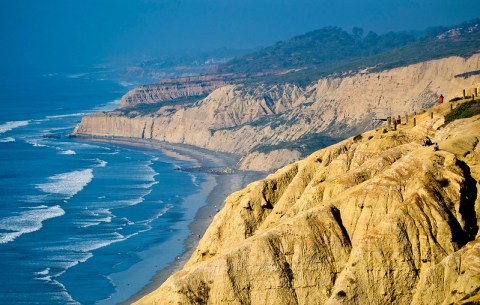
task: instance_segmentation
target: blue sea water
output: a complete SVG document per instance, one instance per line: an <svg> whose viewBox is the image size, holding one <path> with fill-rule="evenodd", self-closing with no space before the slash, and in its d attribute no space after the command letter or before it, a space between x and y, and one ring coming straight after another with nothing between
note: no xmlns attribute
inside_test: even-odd
<svg viewBox="0 0 480 305"><path fill-rule="evenodd" d="M211 182L211 177L201 173L188 173L176 170L177 166L190 166L187 162L165 156L158 151L105 143L94 143L66 137L85 113L113 109L118 106L118 100L129 88L107 80L96 79L88 74L78 75L43 74L13 79L2 77L0 86L0 304L111 304L125 300L147 284L156 271L164 267L183 251L183 241L189 234L187 224L204 200L199 193L202 186ZM187 205L188 198L193 198L196 205Z"/></svg>

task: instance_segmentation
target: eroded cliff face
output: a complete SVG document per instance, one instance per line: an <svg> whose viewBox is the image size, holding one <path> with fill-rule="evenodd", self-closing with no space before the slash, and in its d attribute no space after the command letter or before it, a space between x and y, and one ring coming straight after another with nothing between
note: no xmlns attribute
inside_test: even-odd
<svg viewBox="0 0 480 305"><path fill-rule="evenodd" d="M140 300L136 304L256 304L260 305L299 304L451 304L465 298L480 287L480 235L478 230L480 215L480 116L455 121L443 128L443 115L450 109L448 104L433 108L434 117L430 119L430 111L417 117L419 124L414 128L411 122L393 132L383 128L365 133L316 152L305 159L283 168L261 181L254 182L226 199L224 208L217 214L186 266L172 276L157 290ZM441 147L437 152L420 144L426 133Z"/></svg>
<svg viewBox="0 0 480 305"><path fill-rule="evenodd" d="M231 77L228 75L212 75L210 76L195 76L161 80L157 83L153 84L140 86L132 90L122 97L121 104L122 108L132 107L141 104L149 104L162 102L188 96L199 96L210 93L216 89L226 85Z"/></svg>
<svg viewBox="0 0 480 305"><path fill-rule="evenodd" d="M480 82L480 75L473 75L467 78L454 77L459 74L480 69L480 54L467 58L453 57L431 61L376 73L363 72L352 76L322 79L305 89L292 84L249 87L238 85L225 85L209 94L206 98L188 105L170 105L160 106L156 112L145 116L134 115L130 117L119 112L115 113L97 114L85 117L75 130L77 134L109 136L141 137L175 143L185 143L213 150L242 154L248 154L262 146L276 145L296 141L309 134L322 134L334 137L345 137L371 128L373 117L385 117L390 113L397 116L427 108L436 102L438 95L443 94L447 100L455 96L461 95L460 88L468 88ZM260 161L261 154L255 154L249 157L250 163L242 163L243 168L253 170ZM286 154L283 160L277 163L271 163L271 168L277 168L296 159L289 159L293 154ZM126 95L126 98L135 94L144 89L137 89ZM150 97L146 97L144 101L149 102Z"/></svg>

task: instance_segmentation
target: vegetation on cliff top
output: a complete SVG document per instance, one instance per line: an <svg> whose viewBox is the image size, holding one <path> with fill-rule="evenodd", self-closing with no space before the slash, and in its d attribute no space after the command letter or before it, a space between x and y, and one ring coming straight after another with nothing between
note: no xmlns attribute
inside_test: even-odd
<svg viewBox="0 0 480 305"><path fill-rule="evenodd" d="M304 86L322 77L334 74L352 73L369 67L373 71L379 71L454 55L466 57L478 52L480 48L480 19L477 19L452 27L435 27L426 29L423 33L409 32L388 33L381 35L371 32L365 35L361 28L354 28L351 33L336 27L328 27L297 36L286 42L279 42L272 46L259 51L233 60L219 67L218 71L224 73L255 73L281 71L289 73L275 73L251 80L255 83L261 82L269 84L276 83L294 83Z"/></svg>
<svg viewBox="0 0 480 305"><path fill-rule="evenodd" d="M166 101L162 101L157 103L140 103L134 106L126 108L123 108L120 110L123 115L130 117L143 116L155 113L157 111L162 107L171 106L176 106L181 105L185 107L194 103L206 97L208 94L201 94L203 95L185 96L174 99Z"/></svg>
<svg viewBox="0 0 480 305"><path fill-rule="evenodd" d="M480 101L476 100L478 101L472 101L464 103L453 109L454 110L446 115L445 116L445 125L458 119L472 117L480 114Z"/></svg>

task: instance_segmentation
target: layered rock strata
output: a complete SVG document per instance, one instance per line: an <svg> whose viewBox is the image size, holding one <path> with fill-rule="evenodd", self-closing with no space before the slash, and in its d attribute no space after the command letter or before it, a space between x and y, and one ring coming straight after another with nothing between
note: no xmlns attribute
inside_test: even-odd
<svg viewBox="0 0 480 305"><path fill-rule="evenodd" d="M274 146L282 150L282 144L294 142L306 136L318 134L336 138L351 135L371 128L374 118L385 118L389 115L397 116L427 108L437 102L438 95L443 94L447 100L462 94L461 89L479 85L480 75L472 73L467 77L455 77L466 72L480 70L480 54L469 58L451 57L417 64L376 73L362 72L352 76L322 78L317 82L305 88L290 84L267 86L225 85L215 90L202 100L186 105L159 105L155 112L145 115L127 115L123 112L103 113L85 116L75 130L76 134L85 135L135 137L177 143L185 143L217 151L231 152L243 155L251 153L262 147ZM172 99L180 94L196 94L203 91L180 91L176 89L170 94L166 84L158 95L147 93L143 87L134 90L125 96L123 106ZM256 170L263 157L257 153L248 158L249 162L241 163L244 169ZM298 153L293 152L285 155L278 163L270 163L270 168L277 168L297 158Z"/></svg>
<svg viewBox="0 0 480 305"><path fill-rule="evenodd" d="M449 304L478 299L480 287L480 235L478 230L480 215L480 116L455 121L442 128L443 116L449 109L449 105L442 105L416 117L419 123L414 128L411 121L394 131L383 128L367 132L316 152L304 160L292 164L228 197L223 208L215 217L191 258L182 270L174 274L157 290L140 300L136 304L257 304L261 305L298 304ZM440 146L439 152L420 144L426 133Z"/></svg>
<svg viewBox="0 0 480 305"><path fill-rule="evenodd" d="M188 96L199 96L207 94L227 84L232 79L232 75L208 75L204 76L194 76L160 80L158 83L140 86L132 90L122 97L121 103L121 107L125 108L135 106L139 104L152 104Z"/></svg>

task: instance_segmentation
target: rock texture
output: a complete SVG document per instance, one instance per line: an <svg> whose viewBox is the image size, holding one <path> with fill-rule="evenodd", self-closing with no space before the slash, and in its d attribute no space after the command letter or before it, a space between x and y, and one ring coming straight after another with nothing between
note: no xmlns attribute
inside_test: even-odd
<svg viewBox="0 0 480 305"><path fill-rule="evenodd" d="M468 88L480 82L480 75L471 75L465 78L455 76L466 72L480 70L480 54L469 58L453 57L426 62L376 73L362 72L352 76L323 78L316 83L304 88L292 84L247 86L239 85L226 85L217 89L200 101L187 105L160 105L156 112L145 116L125 115L121 112L97 114L85 117L75 130L75 134L102 136L140 137L175 143L185 143L217 151L231 152L243 155L255 152L261 146L275 145L281 150L282 143L299 141L302 137L314 134L321 134L337 138L349 136L371 128L373 117L385 118L388 114L401 115L427 108L435 103L439 95L443 94L447 100L462 94L461 88ZM202 88L184 90L176 89L172 92L167 91L167 84L155 94L142 87L127 94L124 99L124 105L130 105L141 102L146 103L174 98L182 94L200 94ZM277 163L270 162L270 168L277 168L296 159L289 159L294 154L287 154ZM263 157L259 154L253 154L250 158L251 164L260 163Z"/></svg>
<svg viewBox="0 0 480 305"><path fill-rule="evenodd" d="M249 154L242 158L238 164L238 168L241 170L252 171L267 171L271 170L273 163L277 167L282 167L287 165L293 161L297 161L301 159L301 153L295 150L283 149L278 149L266 153L262 152L253 152Z"/></svg>
<svg viewBox="0 0 480 305"><path fill-rule="evenodd" d="M210 93L216 89L221 87L228 83L229 75L209 75L207 76L194 76L169 79L165 79L153 84L140 86L132 90L122 97L121 104L122 108L131 107L140 104L149 104L176 99L180 97L193 96L199 96Z"/></svg>
<svg viewBox="0 0 480 305"><path fill-rule="evenodd" d="M383 128L367 132L316 152L305 159L285 167L261 181L254 182L226 199L224 208L217 214L193 255L183 269L173 275L157 290L141 299L136 304L250 304L254 305L305 304L449 304L478 299L480 283L480 235L478 230L480 215L480 116L455 121L443 128L443 114L450 110L447 103L417 116L417 126L413 127L411 121L394 131ZM420 144L425 133L441 146L437 152Z"/></svg>

